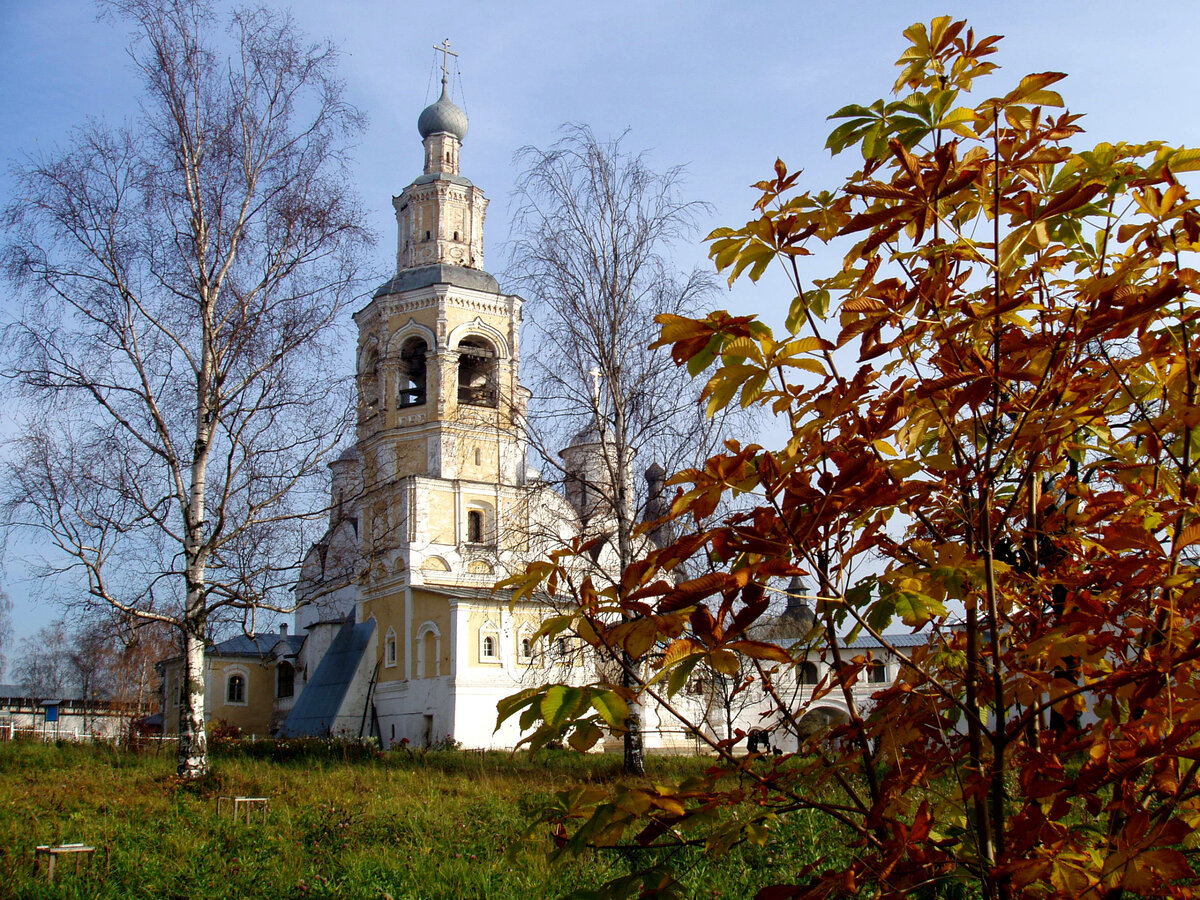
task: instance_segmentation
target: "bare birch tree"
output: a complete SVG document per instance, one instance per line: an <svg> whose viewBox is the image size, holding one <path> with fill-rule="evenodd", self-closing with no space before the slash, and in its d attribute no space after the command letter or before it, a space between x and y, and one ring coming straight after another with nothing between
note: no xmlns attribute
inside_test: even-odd
<svg viewBox="0 0 1200 900"><path fill-rule="evenodd" d="M608 541L607 575L623 571L639 552L635 532L638 523L666 512L654 490L637 491L633 466L656 467L651 482L705 457L721 432L720 424L703 417L697 387L668 355L646 349L657 329L655 315L700 310L715 284L706 272L678 272L667 256L672 245L694 231L695 218L705 205L682 198L682 168L654 171L643 156L625 150L622 136L604 143L586 125L568 125L561 139L545 150L527 146L518 151L519 176L510 274L528 299L526 369L534 397L529 418L531 444L565 481L566 493L581 514L586 535ZM642 773L641 715L635 702L626 725L624 759L626 772ZM613 660L621 666L626 688L639 682L628 658ZM573 442L588 459L561 458L556 450Z"/></svg>
<svg viewBox="0 0 1200 900"><path fill-rule="evenodd" d="M46 565L56 573L78 577L93 601L176 628L185 660L186 689L180 717L179 774L196 778L209 770L204 724L203 656L213 617L236 616L252 628L257 611L284 609L305 542L304 517L325 504L317 498L329 452L345 432L349 394L331 359L340 314L356 290L356 262L368 238L345 174L346 148L361 127L361 115L344 101L331 44L307 42L286 15L263 8L232 12L226 38L217 33L217 10L206 0L114 0L103 8L135 28L130 53L144 85L140 117L120 128L89 121L54 155L29 160L19 171L16 198L7 211L6 270L25 300L20 321L9 326L9 373L29 401L29 426L11 449L6 483L8 524L36 530L55 552Z"/></svg>
<svg viewBox="0 0 1200 900"><path fill-rule="evenodd" d="M6 662L11 649L12 631L12 601L2 587L0 587L0 681L4 677Z"/></svg>

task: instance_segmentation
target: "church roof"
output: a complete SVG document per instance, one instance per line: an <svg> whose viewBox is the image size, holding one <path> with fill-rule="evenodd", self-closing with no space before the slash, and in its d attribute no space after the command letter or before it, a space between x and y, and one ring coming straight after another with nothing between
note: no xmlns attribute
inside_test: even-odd
<svg viewBox="0 0 1200 900"><path fill-rule="evenodd" d="M401 270L391 279L375 290L373 299L393 294L417 289L436 284L447 284L490 293L500 293L498 281L491 274L484 271L455 265L435 264Z"/></svg>
<svg viewBox="0 0 1200 900"><path fill-rule="evenodd" d="M450 133L460 141L465 139L469 125L466 113L448 98L446 80L443 78L442 93L439 99L422 111L418 119L418 130L422 139L436 133Z"/></svg>
<svg viewBox="0 0 1200 900"><path fill-rule="evenodd" d="M410 186L428 184L443 181L459 186L466 187L474 187L473 183L467 178L463 176L444 172L434 172L421 175L414 179Z"/></svg>
<svg viewBox="0 0 1200 900"><path fill-rule="evenodd" d="M280 736L326 736L338 715L377 625L373 618L363 623L347 623L335 636L323 658L297 699L293 708L280 729Z"/></svg>

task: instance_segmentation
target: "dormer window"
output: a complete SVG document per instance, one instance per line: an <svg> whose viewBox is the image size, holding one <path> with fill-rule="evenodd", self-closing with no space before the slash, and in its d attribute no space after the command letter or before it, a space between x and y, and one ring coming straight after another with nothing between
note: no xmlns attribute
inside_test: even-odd
<svg viewBox="0 0 1200 900"><path fill-rule="evenodd" d="M399 408L418 406L425 404L427 393L427 371L426 356L428 348L426 342L419 338L411 338L403 344L401 351L397 400Z"/></svg>
<svg viewBox="0 0 1200 900"><path fill-rule="evenodd" d="M471 337L463 340L458 346L459 358L458 373L459 379L458 398L459 404L496 408L498 404L498 395L496 373L497 354L488 342L478 337Z"/></svg>

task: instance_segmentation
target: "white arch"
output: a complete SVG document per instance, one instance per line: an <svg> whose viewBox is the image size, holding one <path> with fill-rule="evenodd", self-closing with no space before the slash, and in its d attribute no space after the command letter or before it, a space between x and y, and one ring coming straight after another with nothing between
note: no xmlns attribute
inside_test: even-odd
<svg viewBox="0 0 1200 900"><path fill-rule="evenodd" d="M250 672L246 666L239 664L227 665L223 671L222 690L222 697L224 705L235 706L245 706L249 705L250 683ZM241 700L230 699L230 684L234 678L241 678Z"/></svg>
<svg viewBox="0 0 1200 900"><path fill-rule="evenodd" d="M456 349L462 340L473 335L483 337L495 346L498 358L508 358L512 354L507 339L499 330L477 317L473 320L459 325L452 331L447 339L447 346L452 349Z"/></svg>
<svg viewBox="0 0 1200 900"><path fill-rule="evenodd" d="M433 621L429 620L421 624L417 630L415 642L416 669L416 678L424 678L440 676L441 642L440 628ZM430 674L425 650L426 638L429 634L433 634L435 639L434 656L432 670L432 674Z"/></svg>
<svg viewBox="0 0 1200 900"><path fill-rule="evenodd" d="M379 353L379 345L378 341L374 336L370 336L363 344L357 355L356 370L358 374L363 374L364 367L367 360L372 352Z"/></svg>
<svg viewBox="0 0 1200 900"><path fill-rule="evenodd" d="M386 342L389 357L399 353L404 342L411 337L420 337L425 341L429 351L436 351L438 346L435 332L425 325L417 323L411 316L408 322L395 329L389 336Z"/></svg>

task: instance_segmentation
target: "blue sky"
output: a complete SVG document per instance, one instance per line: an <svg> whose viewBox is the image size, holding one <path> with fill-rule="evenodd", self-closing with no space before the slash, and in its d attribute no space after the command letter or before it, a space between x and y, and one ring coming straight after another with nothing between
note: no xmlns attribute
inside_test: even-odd
<svg viewBox="0 0 1200 900"><path fill-rule="evenodd" d="M329 37L342 47L348 95L371 119L356 154L356 182L380 239L375 260L381 279L388 274L395 238L390 201L420 171L421 151L415 118L438 89L433 46L447 36L460 55L461 91L454 96L471 117L461 168L491 199L487 222L487 268L503 272L516 149L524 145L545 146L563 122L586 122L604 137L629 129L628 148L649 150L654 166L687 165L688 192L713 205L700 230L746 220L753 197L749 184L768 175L777 156L804 172L807 186L831 186L854 166L851 156L832 158L822 149L830 127L825 117L840 106L887 96L906 25L945 13L969 19L978 34L1004 34L997 60L1003 69L980 88L998 94L1029 71L1067 71L1061 90L1071 111L1087 113L1078 146L1103 140L1164 140L1173 144L1200 145L1195 48L1200 40L1200 1L1066 2L1017 0L961 2L817 0L718 2L542 2L466 0L435 4L396 0L306 1L288 4L301 28L314 37ZM11 202L10 166L28 152L50 151L90 115L117 122L136 113L138 87L125 53L127 26L99 20L87 0L0 0L0 205ZM49 603L31 601L19 553L5 559L2 583L17 603L17 634L28 634L60 613ZM760 313L773 324L781 320L789 298L776 281L754 288L741 286L722 299L731 310ZM705 253L699 243L679 248L680 265L704 265ZM835 261L815 258L807 262L814 274Z"/></svg>

